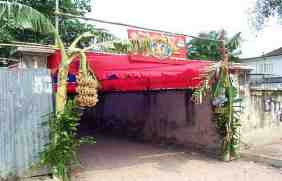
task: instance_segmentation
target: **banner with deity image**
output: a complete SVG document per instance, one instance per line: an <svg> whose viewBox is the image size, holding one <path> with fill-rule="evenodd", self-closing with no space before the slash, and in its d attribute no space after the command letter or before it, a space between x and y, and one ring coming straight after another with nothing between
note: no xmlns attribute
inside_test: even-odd
<svg viewBox="0 0 282 181"><path fill-rule="evenodd" d="M150 61L171 62L186 60L186 56L187 54L185 36L176 35L174 36L164 34L155 32L150 32L128 29L128 38L132 44L131 55L132 60L146 61Z"/></svg>

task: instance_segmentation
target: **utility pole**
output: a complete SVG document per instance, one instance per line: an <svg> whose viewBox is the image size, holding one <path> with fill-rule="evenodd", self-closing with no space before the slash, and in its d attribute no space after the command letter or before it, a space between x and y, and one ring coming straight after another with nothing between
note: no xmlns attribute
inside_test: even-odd
<svg viewBox="0 0 282 181"><path fill-rule="evenodd" d="M58 16L59 10L59 0L56 0L55 3L55 27L58 34L59 34L59 14ZM57 44L57 40L55 38L55 44Z"/></svg>

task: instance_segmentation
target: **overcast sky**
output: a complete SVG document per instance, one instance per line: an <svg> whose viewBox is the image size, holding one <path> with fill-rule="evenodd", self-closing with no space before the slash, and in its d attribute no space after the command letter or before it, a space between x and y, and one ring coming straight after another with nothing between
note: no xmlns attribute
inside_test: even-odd
<svg viewBox="0 0 282 181"><path fill-rule="evenodd" d="M247 57L258 56L281 46L282 46L282 25L278 25L275 21L269 23L267 27L263 31L256 33L249 24L247 11L254 5L255 0L94 0L92 13L89 16L106 20L126 23L153 28L161 29L176 32L195 35L200 32L213 30L226 29L231 36L237 32L242 32L244 40L242 47L243 54L240 57ZM122 37L126 37L126 29L113 26L97 24L98 27L103 27Z"/></svg>

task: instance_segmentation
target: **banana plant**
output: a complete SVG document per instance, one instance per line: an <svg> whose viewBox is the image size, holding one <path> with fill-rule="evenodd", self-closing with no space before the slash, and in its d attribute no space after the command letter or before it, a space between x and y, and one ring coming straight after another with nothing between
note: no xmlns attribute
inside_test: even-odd
<svg viewBox="0 0 282 181"><path fill-rule="evenodd" d="M96 36L91 33L87 32L75 39L68 49L66 51L63 44L59 45L61 52L61 58L62 56L61 64L59 68L58 77L58 84L56 98L56 110L57 112L61 112L63 111L66 104L67 98L67 86L68 68L69 66L75 58L79 57L80 59L81 70L84 76L87 76L87 65L86 61L87 61L85 52L95 47L95 45L94 44L88 47L84 48L78 48L77 46L80 40L84 39L85 38L89 38L94 36ZM94 78L96 78L94 74L93 73ZM57 42L61 42L60 40Z"/></svg>

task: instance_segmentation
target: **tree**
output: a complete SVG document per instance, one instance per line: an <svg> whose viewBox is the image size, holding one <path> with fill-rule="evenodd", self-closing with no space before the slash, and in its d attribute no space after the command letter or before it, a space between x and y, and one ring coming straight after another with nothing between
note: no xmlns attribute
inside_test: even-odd
<svg viewBox="0 0 282 181"><path fill-rule="evenodd" d="M23 26L19 26L17 22L19 19L10 18L12 17L12 14L8 16L3 16L2 11L0 14L1 15L0 22L0 34L1 34L0 38L0 42L20 41L24 41L34 36L33 41L30 42L41 42L38 40L42 40L46 39L46 35L44 39L43 36L44 35L39 35L38 31L36 37L34 32L33 34L32 31L26 29L26 27L22 25ZM15 47L0 47L0 56L3 57L9 57L12 55L14 48ZM9 2L8 0L5 2ZM49 29L45 30L48 31L48 30ZM48 37L49 39L51 38L49 37ZM37 39L38 41L35 40Z"/></svg>
<svg viewBox="0 0 282 181"><path fill-rule="evenodd" d="M282 0L257 0L255 5L251 12L250 12L252 23L255 27L258 30L262 29L267 20L272 17L276 17L280 19L282 19Z"/></svg>
<svg viewBox="0 0 282 181"><path fill-rule="evenodd" d="M96 38L100 41L102 36L104 40L111 40L114 38L111 34L103 32L97 32L94 25L83 22L76 19L70 19L59 17L59 30L61 38L65 45L70 45L73 40L83 32L91 32L96 34ZM1 42L13 41L30 42L34 43L51 44L55 43L53 37L43 32L35 32L29 29L19 27L15 27L14 23L12 19L5 20L1 20L3 25L5 23L5 29L0 30L6 36L0 39ZM59 6L60 12L65 13L69 13L75 15L83 16L87 13L91 11L92 0L59 0ZM19 3L34 8L45 16L54 24L55 0L16 0ZM6 0L11 2L15 1L15 0Z"/></svg>
<svg viewBox="0 0 282 181"><path fill-rule="evenodd" d="M208 60L217 61L221 60L220 44L219 39L220 41L220 32L215 31L211 31L207 33L200 33L199 35L200 39L195 38L189 41L187 45L188 49L188 58L191 59L195 59ZM227 34L225 31L225 37L226 47L228 50L229 54L229 58L231 61L235 61L240 57L238 57L241 53L240 46L241 40L242 42L241 34L240 32L235 34L232 38L227 38ZM211 41L214 40L216 41Z"/></svg>
<svg viewBox="0 0 282 181"><path fill-rule="evenodd" d="M26 42L47 43L49 44L53 43L53 38L43 33L39 32L35 32L27 29L17 28L14 27L12 23L8 23L7 30L11 36L11 40L21 41ZM83 15L86 13L91 11L91 0L78 0L74 1L70 0L59 0L59 5L60 12L69 13L76 15ZM31 7L37 10L49 19L54 24L55 0L17 0L18 3ZM77 29L71 29L73 26L68 25L71 24L77 23L82 29L86 27L85 23L82 23L78 21L68 20L70 19L64 19L60 18L60 32L62 31L64 34L61 33L62 39L65 43L69 44L74 40L69 38L67 39L63 39L69 34L73 34L78 35ZM94 26L92 25L92 29L94 30ZM87 26L88 31L90 26ZM11 22L8 19L7 22ZM8 0L11 1L16 1L14 0ZM68 27L69 29L64 29ZM74 36L69 36L72 37Z"/></svg>

